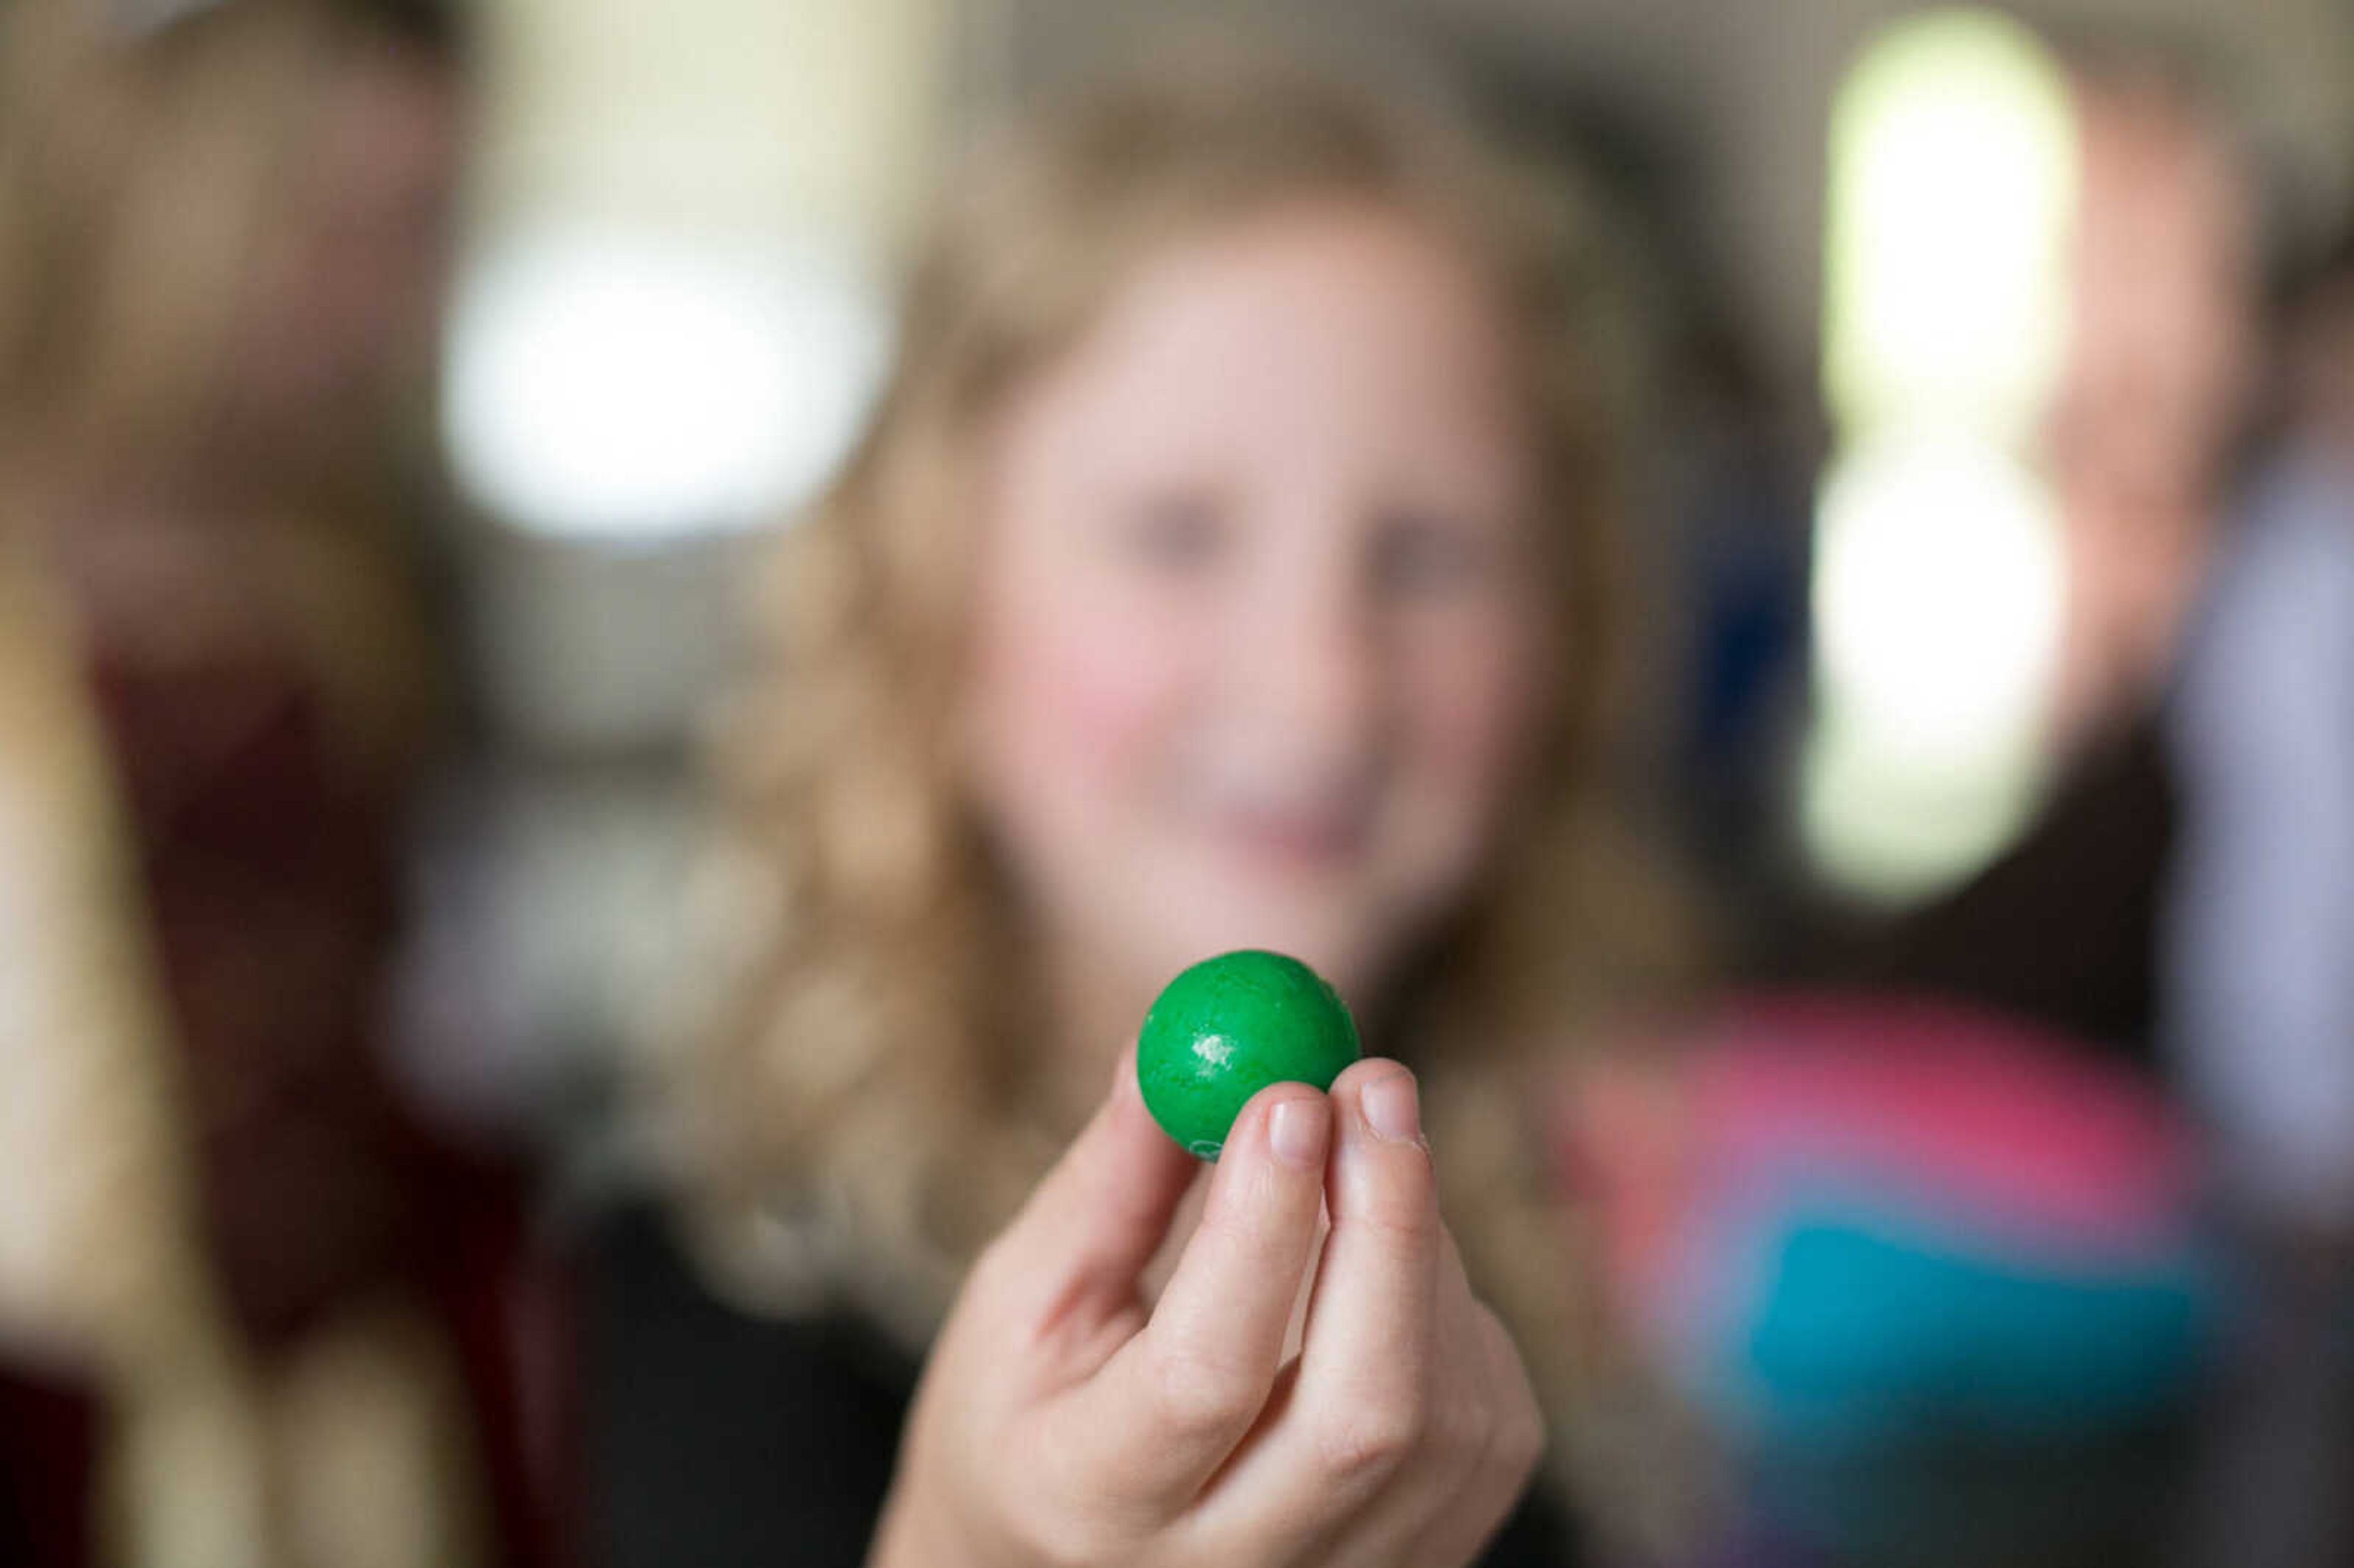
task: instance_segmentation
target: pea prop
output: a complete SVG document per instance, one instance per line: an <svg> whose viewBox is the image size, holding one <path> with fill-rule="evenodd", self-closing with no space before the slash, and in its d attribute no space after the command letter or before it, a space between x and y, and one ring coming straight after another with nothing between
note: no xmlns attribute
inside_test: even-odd
<svg viewBox="0 0 2354 1568"><path fill-rule="evenodd" d="M1298 1080L1324 1090L1361 1053L1355 1024L1340 995L1306 964L1279 953L1246 948L1197 962L1172 980L1150 1008L1138 1039L1138 1073L1143 1101L1162 1129L1199 1159L1216 1160L1236 1115L1255 1093L1274 1083Z"/></svg>

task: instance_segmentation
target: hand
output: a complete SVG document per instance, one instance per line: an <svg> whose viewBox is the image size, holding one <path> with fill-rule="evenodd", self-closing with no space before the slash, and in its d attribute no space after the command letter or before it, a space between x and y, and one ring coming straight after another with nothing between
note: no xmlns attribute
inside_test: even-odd
<svg viewBox="0 0 2354 1568"><path fill-rule="evenodd" d="M1473 1297L1439 1211L1411 1073L1378 1058L1352 1065L1325 1095L1299 1083L1269 1086L1244 1107L1214 1172L1202 1220L1149 1311L1137 1287L1197 1168L1150 1119L1126 1063L1110 1096L1014 1221L979 1260L926 1369L873 1560L877 1568L1029 1568L1038 1564L1205 1565L1248 1568L1306 1563L1434 1568L1469 1562L1517 1500L1542 1448L1543 1426L1521 1360L1497 1318ZM1315 1271L1299 1355L1284 1360L1286 1330L1312 1256ZM1316 1256L1320 1212L1329 1208L1331 1233Z"/></svg>

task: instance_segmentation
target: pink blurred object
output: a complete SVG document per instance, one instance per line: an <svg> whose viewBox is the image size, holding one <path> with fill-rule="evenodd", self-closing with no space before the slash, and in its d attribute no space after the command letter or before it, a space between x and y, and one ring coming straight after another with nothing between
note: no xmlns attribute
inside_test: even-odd
<svg viewBox="0 0 2354 1568"><path fill-rule="evenodd" d="M1599 1224L1613 1297L1636 1340L1702 1404L1753 1429L1879 1435L1999 1406L2049 1429L2065 1410L2081 1426L2158 1406L2190 1378L2216 1303L2200 1203L2204 1165L2193 1130L2143 1075L2065 1036L1993 1014L1930 1000L1797 995L1737 999L1704 1022L1592 1071L1569 1096L1558 1152ZM2105 1346L2115 1365L2067 1348Z"/></svg>
<svg viewBox="0 0 2354 1568"><path fill-rule="evenodd" d="M1741 1180L1792 1161L1874 1171L1936 1206L1966 1205L1973 1229L1993 1228L2010 1245L2077 1255L2090 1241L2122 1249L2171 1235L2199 1186L2202 1165L2191 1131L2146 1080L2058 1034L1981 1012L1928 1001L1880 1001L1804 996L1743 1000L1698 1040L1699 1053L1683 1075L1686 1104L1707 1163L1725 1179Z"/></svg>

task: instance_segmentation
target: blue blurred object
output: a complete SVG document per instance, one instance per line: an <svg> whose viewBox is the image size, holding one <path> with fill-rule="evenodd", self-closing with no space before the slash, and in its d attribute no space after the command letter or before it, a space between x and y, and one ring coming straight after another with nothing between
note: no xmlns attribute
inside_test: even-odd
<svg viewBox="0 0 2354 1568"><path fill-rule="evenodd" d="M1755 1441L1810 1453L1867 1452L1933 1433L1940 1441L2084 1441L2161 1420L2186 1399L2216 1324L2216 1280L2205 1256L2190 1248L2106 1266L2092 1261L2076 1269L2036 1263L1885 1199L1875 1204L1861 1192L1845 1203L1797 1201L1776 1219L1762 1253L1766 1267L1745 1310L1746 1338L1722 1346L1710 1404L1740 1410Z"/></svg>
<svg viewBox="0 0 2354 1568"><path fill-rule="evenodd" d="M2232 1282L2203 1209L2205 1172L2192 1131L2145 1079L2060 1035L1936 1001L1818 996L1740 1001L1675 1060L1666 1153L1603 1180L1620 1282L1659 1367L1727 1458L1742 1503L1729 1563L2108 1564L2141 1562L2172 1516L2162 1504L2183 1477L2179 1450L2234 1308Z"/></svg>

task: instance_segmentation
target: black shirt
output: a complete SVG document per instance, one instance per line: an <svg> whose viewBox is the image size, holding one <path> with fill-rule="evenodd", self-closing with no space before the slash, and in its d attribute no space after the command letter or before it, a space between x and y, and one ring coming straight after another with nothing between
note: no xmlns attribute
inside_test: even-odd
<svg viewBox="0 0 2354 1568"><path fill-rule="evenodd" d="M2089 751L2060 783L2050 803L2019 842L1965 884L1876 931L1823 933L1816 952L1799 964L1800 979L1867 991L1935 994L1999 1011L2072 1035L2103 1056L2156 1072L2156 1004L2159 918L2179 814L2178 789L2158 715L2151 712Z"/></svg>
<svg viewBox="0 0 2354 1568"><path fill-rule="evenodd" d="M596 1232L588 1267L585 1341L590 1475L602 1568L853 1568L862 1563L885 1498L918 1368L869 1327L847 1319L804 1322L748 1318L702 1288L657 1210L637 1206L614 1213ZM1549 1496L1533 1488L1485 1554L1480 1568L1560 1568L1575 1561L1566 1521Z"/></svg>

